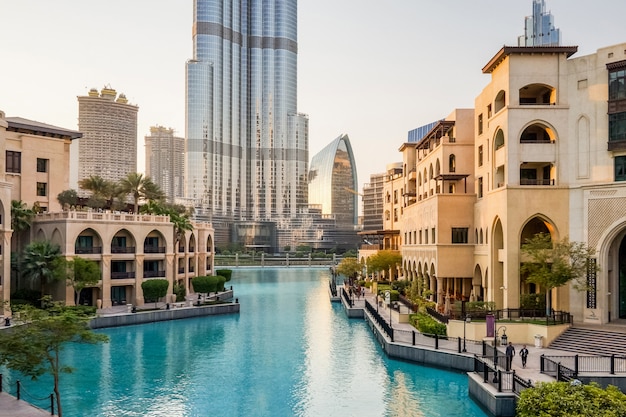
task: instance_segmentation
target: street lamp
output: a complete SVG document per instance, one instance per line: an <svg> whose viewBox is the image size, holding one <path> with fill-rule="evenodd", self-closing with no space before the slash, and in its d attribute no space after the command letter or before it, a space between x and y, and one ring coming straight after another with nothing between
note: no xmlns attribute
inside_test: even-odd
<svg viewBox="0 0 626 417"><path fill-rule="evenodd" d="M391 328L392 326L392 318L391 303L390 292L391 291L387 290L385 292L385 303L387 303L389 310L390 315L390 319L389 324Z"/></svg>
<svg viewBox="0 0 626 417"><path fill-rule="evenodd" d="M464 322L464 331L463 344L463 348L462 350L463 352L467 352L466 347L466 324L471 323L471 317L470 315L466 315Z"/></svg>

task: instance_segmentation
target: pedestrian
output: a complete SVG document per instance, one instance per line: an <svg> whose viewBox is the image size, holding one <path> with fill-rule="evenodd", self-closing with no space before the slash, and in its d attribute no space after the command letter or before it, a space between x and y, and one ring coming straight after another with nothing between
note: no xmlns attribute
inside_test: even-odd
<svg viewBox="0 0 626 417"><path fill-rule="evenodd" d="M519 351L522 363L523 368L526 368L527 359L529 352L525 345L523 345L523 348Z"/></svg>
<svg viewBox="0 0 626 417"><path fill-rule="evenodd" d="M506 348L506 369L508 372L511 368L513 358L515 355L515 349L511 342L510 341L508 345Z"/></svg>

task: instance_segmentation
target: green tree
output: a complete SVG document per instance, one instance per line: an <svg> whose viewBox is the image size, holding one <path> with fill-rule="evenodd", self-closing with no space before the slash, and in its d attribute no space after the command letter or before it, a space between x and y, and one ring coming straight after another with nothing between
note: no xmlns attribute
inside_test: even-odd
<svg viewBox="0 0 626 417"><path fill-rule="evenodd" d="M351 257L343 258L337 267L337 273L349 278L356 278L362 271L362 264L355 258Z"/></svg>
<svg viewBox="0 0 626 417"><path fill-rule="evenodd" d="M78 182L79 188L92 192L87 204L90 208L102 208L106 206L108 200L115 191L116 184L97 175L82 179Z"/></svg>
<svg viewBox="0 0 626 417"><path fill-rule="evenodd" d="M78 195L77 191L73 189L63 191L57 195L57 199L61 206L63 210L68 210L71 206L75 206L78 201Z"/></svg>
<svg viewBox="0 0 626 417"><path fill-rule="evenodd" d="M546 383L538 382L536 387L523 390L517 404L516 417L523 417L573 417L593 416L598 417L609 417L626 416L626 395L614 386L608 386L605 390L595 383L584 385L577 382L554 382Z"/></svg>
<svg viewBox="0 0 626 417"><path fill-rule="evenodd" d="M155 304L155 308L159 298L165 297L169 286L169 282L165 279L149 279L151 280L144 281L141 285L144 295L144 299L149 300L154 300Z"/></svg>
<svg viewBox="0 0 626 417"><path fill-rule="evenodd" d="M200 276L192 279L192 283L195 293L205 293L209 294L217 290L218 281L217 276Z"/></svg>
<svg viewBox="0 0 626 417"><path fill-rule="evenodd" d="M13 328L11 332L5 332L0 339L0 363L25 375L35 379L47 373L51 374L53 378L58 417L62 417L63 413L59 381L60 373L71 373L74 369L62 363L60 354L68 343L99 343L108 341L107 336L93 332L87 325L88 318L78 316L68 310L61 310L52 315L50 311L27 309L21 311L21 317L29 321L28 325L17 326Z"/></svg>
<svg viewBox="0 0 626 417"><path fill-rule="evenodd" d="M24 250L22 262L22 273L24 278L28 280L32 286L39 284L42 295L45 294L47 284L62 279L63 270L59 266L59 260L61 253L59 246L48 241L36 241L29 244Z"/></svg>
<svg viewBox="0 0 626 417"><path fill-rule="evenodd" d="M587 288L586 277L588 272L597 272L598 268L596 263L588 261L595 256L595 250L580 242L572 242L566 237L559 241L553 241L550 234L540 233L527 240L522 247L523 263L519 272L526 277L526 281L540 286L540 290L546 294L546 314L550 313L550 293L552 289L560 287L571 281L575 290L583 290Z"/></svg>
<svg viewBox="0 0 626 417"><path fill-rule="evenodd" d="M389 279L393 280L394 276L394 272L397 266L401 264L402 260L402 256L398 251L386 250L382 250L367 259L367 266L369 272L378 272L382 271L390 273Z"/></svg>
<svg viewBox="0 0 626 417"><path fill-rule="evenodd" d="M153 201L159 201L163 199L163 193L157 185L148 177L144 177L144 174L133 172L135 173L130 173L124 178L120 180L120 186L122 191L126 194L130 194L133 200L134 206L134 213L139 213L139 201L142 199Z"/></svg>
<svg viewBox="0 0 626 417"><path fill-rule="evenodd" d="M225 278L225 282L229 282L231 280L232 274L232 270L228 269L218 269L217 271L216 269L216 274Z"/></svg>
<svg viewBox="0 0 626 417"><path fill-rule="evenodd" d="M21 235L30 228L32 222L36 214L34 210L28 208L26 204L21 201L15 200L11 200L11 226L16 238L15 252L19 253L21 246Z"/></svg>
<svg viewBox="0 0 626 417"><path fill-rule="evenodd" d="M78 304L81 291L85 288L95 286L101 278L101 272L97 262L76 256L72 259L68 260L64 258L59 258L58 267L62 269L64 275L67 281L67 285L73 287L75 293L75 297L74 301L76 305Z"/></svg>

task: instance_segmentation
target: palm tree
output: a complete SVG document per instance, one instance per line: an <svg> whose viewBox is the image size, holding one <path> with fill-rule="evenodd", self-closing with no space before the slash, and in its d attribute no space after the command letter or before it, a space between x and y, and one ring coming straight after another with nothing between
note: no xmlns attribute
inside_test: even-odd
<svg viewBox="0 0 626 417"><path fill-rule="evenodd" d="M163 198L163 193L157 185L148 177L144 177L142 173L130 173L120 181L121 190L127 194L131 194L134 202L134 212L138 214L139 208L139 199L145 199L151 201L161 201Z"/></svg>
<svg viewBox="0 0 626 417"><path fill-rule="evenodd" d="M78 185L85 190L91 191L92 195L88 204L94 208L100 208L105 206L108 198L110 197L115 185L112 181L107 180L97 175L94 175L79 181Z"/></svg>
<svg viewBox="0 0 626 417"><path fill-rule="evenodd" d="M24 231L29 229L33 219L36 214L34 210L27 208L27 205L20 200L12 200L11 205L11 225L16 237L15 251L19 251L20 247L20 236Z"/></svg>
<svg viewBox="0 0 626 417"><path fill-rule="evenodd" d="M61 255L61 251L58 245L53 244L49 241L36 241L25 247L22 263L22 269L23 277L30 281L31 285L39 283L43 295L47 284L59 278L58 260Z"/></svg>

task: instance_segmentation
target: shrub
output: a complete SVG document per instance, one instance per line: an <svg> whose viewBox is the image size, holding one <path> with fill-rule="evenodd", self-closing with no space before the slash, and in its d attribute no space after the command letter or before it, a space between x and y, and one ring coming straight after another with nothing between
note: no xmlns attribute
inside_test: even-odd
<svg viewBox="0 0 626 417"><path fill-rule="evenodd" d="M175 283L173 287L173 292L176 296L176 302L180 302L185 301L186 291L185 286L181 283Z"/></svg>
<svg viewBox="0 0 626 417"><path fill-rule="evenodd" d="M541 416L563 417L570 416L588 416L609 417L626 415L626 395L613 385L603 389L596 383L584 384L572 382L562 382L538 383L536 387L522 390L517 406L516 415L520 417Z"/></svg>
<svg viewBox="0 0 626 417"><path fill-rule="evenodd" d="M436 335L445 336L447 333L447 328L445 324L439 322L433 318L429 315L424 313L417 313L417 329L422 333L430 335Z"/></svg>
<svg viewBox="0 0 626 417"><path fill-rule="evenodd" d="M232 274L232 270L228 269L220 269L216 270L216 276L221 276L225 278L225 282L229 282L231 280Z"/></svg>
<svg viewBox="0 0 626 417"><path fill-rule="evenodd" d="M169 282L165 279L149 279L151 280L144 281L141 285L143 292L145 301L150 302L152 301L156 303L158 299L164 297L167 293Z"/></svg>
<svg viewBox="0 0 626 417"><path fill-rule="evenodd" d="M200 276L192 279L192 284L194 289L196 293L209 293L217 291L218 280L218 276Z"/></svg>
<svg viewBox="0 0 626 417"><path fill-rule="evenodd" d="M226 278L223 276L219 275L215 277L217 278L216 286L216 292L219 292L224 291L224 285L226 281Z"/></svg>

